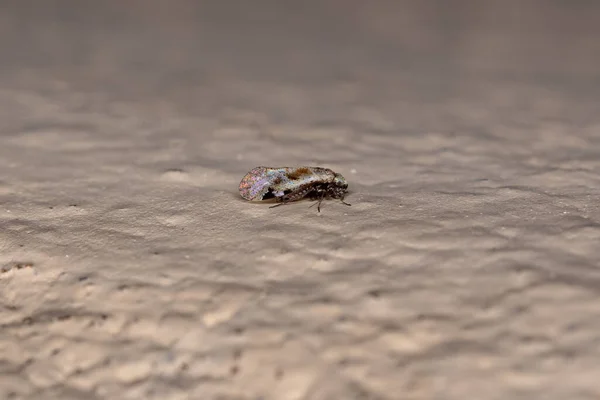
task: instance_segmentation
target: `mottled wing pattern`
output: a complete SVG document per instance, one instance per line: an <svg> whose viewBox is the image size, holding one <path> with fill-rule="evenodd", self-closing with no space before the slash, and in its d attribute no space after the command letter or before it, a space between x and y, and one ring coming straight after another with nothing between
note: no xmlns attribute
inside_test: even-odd
<svg viewBox="0 0 600 400"><path fill-rule="evenodd" d="M256 201L266 200L276 198L302 198L300 194L309 192L309 188L315 184L327 180L331 180L333 172L325 168L305 167L293 168L289 167L273 168L260 166L253 169L244 177L240 183L239 189L242 197L247 200Z"/></svg>
<svg viewBox="0 0 600 400"><path fill-rule="evenodd" d="M243 198L250 201L259 201L264 199L264 197L269 190L274 181L285 179L285 171L281 169L277 169L260 166L253 169L246 174L240 183L239 188L240 193Z"/></svg>
<svg viewBox="0 0 600 400"><path fill-rule="evenodd" d="M280 197L287 196L305 191L307 187L311 187L316 183L323 180L323 178L313 172L314 168L305 167L293 168L286 167L280 169L285 170L285 176L274 181L270 188L273 194L273 197Z"/></svg>

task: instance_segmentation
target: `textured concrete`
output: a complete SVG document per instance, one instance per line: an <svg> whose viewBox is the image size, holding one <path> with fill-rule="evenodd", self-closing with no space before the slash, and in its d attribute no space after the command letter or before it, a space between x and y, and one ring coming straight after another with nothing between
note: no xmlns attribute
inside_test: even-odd
<svg viewBox="0 0 600 400"><path fill-rule="evenodd" d="M303 1L47 1L2 1L0 23L0 398L36 400L115 399L287 400L430 399L447 400L600 399L600 3L591 1ZM309 201L275 208L243 201L236 192L240 178L256 166L322 165L343 173L350 183L352 208L328 200L319 214Z"/></svg>

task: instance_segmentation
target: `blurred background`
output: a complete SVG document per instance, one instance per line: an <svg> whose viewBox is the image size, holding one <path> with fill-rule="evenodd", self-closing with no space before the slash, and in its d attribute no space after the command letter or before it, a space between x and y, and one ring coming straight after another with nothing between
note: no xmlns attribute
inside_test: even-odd
<svg viewBox="0 0 600 400"><path fill-rule="evenodd" d="M35 87L44 90L66 89L107 96L113 100L142 101L159 109L174 109L196 116L211 116L226 109L248 108L270 120L315 122L345 117L340 109L340 102L385 100L432 103L485 88L486 81L502 81L509 87L523 82L563 92L568 96L597 97L600 73L600 4L594 0L492 1L465 0L451 1L289 1L261 0L249 2L226 0L222 1L160 0L102 1L72 0L29 1L5 0L0 6L1 87ZM314 88L325 84L339 92L328 94L327 103L316 100L303 102L291 86ZM409 121L402 128L443 129L447 122L435 121L424 111L416 111L424 117Z"/></svg>

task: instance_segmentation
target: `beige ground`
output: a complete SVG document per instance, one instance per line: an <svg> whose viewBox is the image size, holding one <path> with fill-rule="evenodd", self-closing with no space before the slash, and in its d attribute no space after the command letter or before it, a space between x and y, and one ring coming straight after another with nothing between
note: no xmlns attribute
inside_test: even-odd
<svg viewBox="0 0 600 400"><path fill-rule="evenodd" d="M592 1L474 1L467 2L233 1L160 1L3 1L0 23L0 399L63 399L341 400L375 399L499 400L516 399L572 400L600 398L600 3ZM236 186L246 171L257 165L304 165L326 165L345 175L351 184L350 207L327 201L319 215L308 201L274 209L241 201Z"/></svg>

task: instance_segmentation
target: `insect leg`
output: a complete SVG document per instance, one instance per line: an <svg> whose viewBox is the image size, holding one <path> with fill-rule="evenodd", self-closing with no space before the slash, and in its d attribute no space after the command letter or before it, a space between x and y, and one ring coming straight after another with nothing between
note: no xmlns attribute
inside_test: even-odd
<svg viewBox="0 0 600 400"><path fill-rule="evenodd" d="M351 206L351 204L350 204L346 202L345 202L343 198L340 199L341 203L342 203L348 206Z"/></svg>
<svg viewBox="0 0 600 400"><path fill-rule="evenodd" d="M276 200L278 203L274 205L269 207L269 208L273 208L278 207L282 205L286 205L289 201L290 200L283 198L285 197L277 197Z"/></svg>
<svg viewBox="0 0 600 400"><path fill-rule="evenodd" d="M310 206L308 207L311 208L316 205L318 205L318 212L320 212L320 207L321 203L325 197L327 197L328 194L326 190L318 189L317 189L311 198L312 199L317 201Z"/></svg>
<svg viewBox="0 0 600 400"><path fill-rule="evenodd" d="M320 207L322 202L325 197L326 197L327 193L326 191L323 191L323 193L318 202L318 206L317 207L319 213L320 211Z"/></svg>

